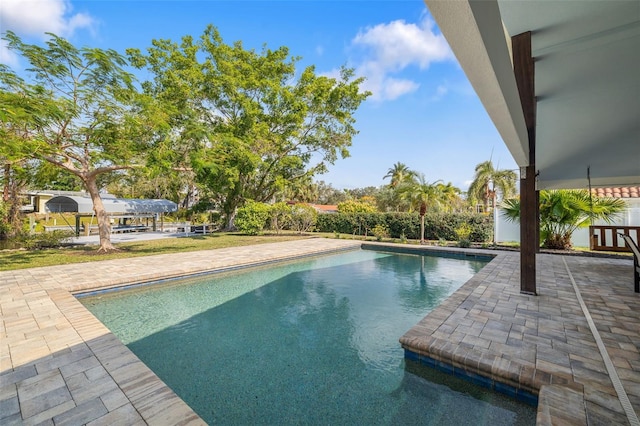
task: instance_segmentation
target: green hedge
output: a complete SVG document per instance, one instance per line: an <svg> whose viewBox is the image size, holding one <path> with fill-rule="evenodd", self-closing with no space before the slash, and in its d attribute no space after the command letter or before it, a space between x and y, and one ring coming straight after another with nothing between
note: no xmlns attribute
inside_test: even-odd
<svg viewBox="0 0 640 426"><path fill-rule="evenodd" d="M343 234L368 235L372 234L371 230L379 225L388 227L391 238L399 238L403 235L408 239L419 239L420 225L420 216L416 213L338 213L334 214L319 214L317 220L316 229L321 232L334 232ZM479 214L453 213L428 213L425 218L425 238L431 240L438 240L457 241L456 229L463 223L468 223L471 227L470 240L474 242L487 242L491 240L493 231L493 217Z"/></svg>

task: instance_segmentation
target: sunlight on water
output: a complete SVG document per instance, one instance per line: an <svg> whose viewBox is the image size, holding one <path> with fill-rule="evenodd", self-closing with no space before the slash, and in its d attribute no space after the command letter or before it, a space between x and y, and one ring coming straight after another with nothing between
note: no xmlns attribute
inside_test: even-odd
<svg viewBox="0 0 640 426"><path fill-rule="evenodd" d="M398 338L478 271L485 262L426 256L393 254L361 250L254 269L205 276L81 298L82 302L125 343L208 423L249 424L535 424L535 409L467 384L459 384L451 377L443 379L425 378L424 367L406 365Z"/></svg>

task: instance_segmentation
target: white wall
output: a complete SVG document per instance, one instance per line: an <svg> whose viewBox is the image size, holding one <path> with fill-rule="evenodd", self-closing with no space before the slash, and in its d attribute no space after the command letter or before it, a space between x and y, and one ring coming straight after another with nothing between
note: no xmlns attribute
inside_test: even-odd
<svg viewBox="0 0 640 426"><path fill-rule="evenodd" d="M501 214L501 210L497 208L494 215L494 227L495 239L497 243L514 242L520 243L520 227L519 223L510 222ZM628 206L628 209L620 215L618 219L614 220L610 225L625 226L640 226L640 199L624 199ZM588 228L580 228L573 233L572 238L572 244L576 247L589 247L589 232ZM608 225L603 221L596 221L593 225Z"/></svg>

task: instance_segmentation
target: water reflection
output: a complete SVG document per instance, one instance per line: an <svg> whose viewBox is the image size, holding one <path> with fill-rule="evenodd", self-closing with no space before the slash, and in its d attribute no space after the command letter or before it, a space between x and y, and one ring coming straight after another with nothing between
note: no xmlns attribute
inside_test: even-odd
<svg viewBox="0 0 640 426"><path fill-rule="evenodd" d="M152 289L136 292L130 297L106 297L95 300L83 300L94 312L108 312L110 302L120 313L101 320L117 335L131 335L129 329L141 329L128 346L208 423L247 424L429 424L443 408L444 401L457 401L456 395L434 397L430 381L421 379L404 369L403 353L398 338L467 278L454 283L451 277L461 275L442 264L428 257L356 252L338 255L333 263L329 258L303 262L306 266L289 265L284 269L273 268L201 282L193 282L186 288L175 285L165 287L160 296ZM154 323L151 312L158 317L180 319L159 329ZM462 262L457 264L469 277L474 271ZM424 398L438 400L438 404L428 404ZM437 387L437 392L448 392Z"/></svg>

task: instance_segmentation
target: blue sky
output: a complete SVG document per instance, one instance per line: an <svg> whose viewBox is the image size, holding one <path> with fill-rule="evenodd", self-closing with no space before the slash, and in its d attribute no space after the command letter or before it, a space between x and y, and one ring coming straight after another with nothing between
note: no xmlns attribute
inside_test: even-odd
<svg viewBox="0 0 640 426"><path fill-rule="evenodd" d="M492 157L495 166L504 169L517 169L516 165L421 0L393 1L315 1L311 0L271 1L172 1L127 1L2 0L0 4L0 31L13 30L27 42L42 43L47 31L63 36L76 45L115 49L121 52L130 47L146 49L154 38L178 40L185 35L200 36L208 24L216 25L227 44L241 39L245 48L288 46L292 55L302 57L298 70L314 64L318 73L332 75L342 64L354 68L358 74L367 78L366 88L374 93L356 112L358 135L354 138L350 157L336 162L328 173L317 177L340 189L383 185L386 171L399 161L424 174L428 182L441 179L465 190L473 177L475 165ZM0 46L0 61L19 71L20 60Z"/></svg>

